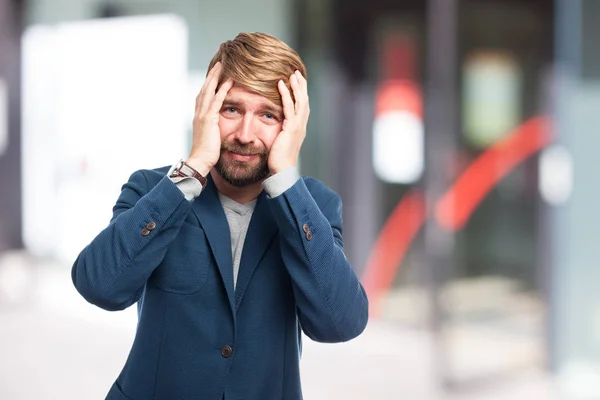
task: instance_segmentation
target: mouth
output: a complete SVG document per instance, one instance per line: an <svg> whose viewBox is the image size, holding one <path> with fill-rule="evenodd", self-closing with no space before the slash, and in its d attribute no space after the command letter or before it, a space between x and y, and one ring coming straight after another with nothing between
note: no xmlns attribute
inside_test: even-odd
<svg viewBox="0 0 600 400"><path fill-rule="evenodd" d="M241 154L233 152L228 151L229 154L232 159L237 161L244 162L248 162L253 160L258 157L258 154Z"/></svg>

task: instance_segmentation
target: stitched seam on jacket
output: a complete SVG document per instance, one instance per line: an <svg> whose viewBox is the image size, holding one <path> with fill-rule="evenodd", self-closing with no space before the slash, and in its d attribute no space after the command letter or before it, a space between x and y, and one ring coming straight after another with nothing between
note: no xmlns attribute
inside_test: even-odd
<svg viewBox="0 0 600 400"><path fill-rule="evenodd" d="M165 323L166 311L168 307L168 303L165 303L163 310L161 325L162 329L157 358L156 365L153 388L152 393L152 398L157 399L156 387L158 382L158 376L160 363L162 354L162 350L165 338L166 332L166 325Z"/></svg>
<svg viewBox="0 0 600 400"><path fill-rule="evenodd" d="M326 307L330 317L330 319L335 331L339 338L342 337L340 328L339 327L334 319L329 297L328 298L327 293L323 288L321 280L312 268L309 269L314 276L317 283L317 287L322 297L324 298ZM301 240L308 265L311 265L311 259L308 252L307 247L308 243L303 240ZM304 208L303 215L307 217L306 219L308 220L308 214ZM336 246L335 239L332 233L333 246ZM321 212L325 216L324 210L327 208L324 206ZM327 207L333 199L331 199L326 203ZM293 210L291 206L287 200L289 207L290 205L290 210Z"/></svg>
<svg viewBox="0 0 600 400"><path fill-rule="evenodd" d="M125 262L123 267L119 273L115 277L112 281L113 286L123 274L127 270L129 269L139 255L148 245L152 239L146 242L137 252L131 259ZM180 203L171 215L165 221L164 225L168 225L168 222L172 219L174 214L176 214L179 209L183 204ZM163 230L159 227L155 236L159 234Z"/></svg>
<svg viewBox="0 0 600 400"><path fill-rule="evenodd" d="M115 284L123 274L127 270L131 267L137 257L148 245L152 239L145 242L142 246L130 259L126 259L123 266L120 271L114 278L111 282L111 287L115 285ZM162 231L164 226L169 224L168 223L184 204L185 197L177 206L170 216L166 219L164 224L156 230L156 234L153 236L157 236ZM146 193L144 196L149 193L147 179L143 171L142 170L142 174L146 183ZM139 288L127 299L129 301L139 290L143 285ZM132 208L136 206L141 198L136 202ZM103 295L105 295L108 293L104 292ZM149 213L152 214L152 211Z"/></svg>

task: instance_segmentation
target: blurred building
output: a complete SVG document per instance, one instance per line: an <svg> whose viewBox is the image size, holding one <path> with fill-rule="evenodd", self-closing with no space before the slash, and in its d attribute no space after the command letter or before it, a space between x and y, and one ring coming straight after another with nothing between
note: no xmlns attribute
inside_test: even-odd
<svg viewBox="0 0 600 400"><path fill-rule="evenodd" d="M596 0L316 0L152 1L0 0L0 250L27 247L45 256L68 259L104 223L123 180L137 167L153 167L189 146L189 111L172 111L176 144L159 154L150 154L152 146L122 163L112 148L92 147L83 135L77 149L54 148L66 157L47 156L55 137L69 144L89 122L48 118L49 110L69 116L72 110L62 103L40 102L45 93L59 93L58 87L38 88L53 77L39 60L60 69L59 59L80 62L98 75L81 75L79 83L102 78L102 70L126 86L133 81L125 64L152 71L148 86L161 88L191 110L194 90L199 90L208 64L219 44L242 31L264 31L278 36L298 50L308 66L311 118L301 160L301 173L322 179L343 195L346 251L370 293L372 316L414 329L432 330L436 336L439 382L450 387L513 375L530 368L553 372L568 398L600 398L600 292L595 289L600 279L599 213L597 205L600 189L596 177L600 119L600 2ZM89 61L93 54L113 54L116 48L102 47L102 33L89 43L90 56L78 58L72 39L88 28L74 22L116 17L129 18L167 13L173 22L155 37L131 35L130 49L98 71ZM100 208L91 211L72 199L94 195ZM48 31L53 31L53 51L39 56ZM149 122L152 144L161 142L163 131ZM126 122L145 113L137 109L119 116ZM165 97L147 107L166 107L175 101ZM101 168L105 159L115 162L110 174ZM41 196L53 199L42 210L36 200ZM59 76L70 83L77 68ZM72 136L61 136L63 126L71 126ZM73 91L68 99L86 97L84 92ZM179 49L162 64L156 64L175 48ZM30 168L41 156L48 164ZM145 129L130 147L144 141ZM53 209L65 218L48 215ZM180 71L159 77L161 71ZM121 136L120 126L111 135Z"/></svg>

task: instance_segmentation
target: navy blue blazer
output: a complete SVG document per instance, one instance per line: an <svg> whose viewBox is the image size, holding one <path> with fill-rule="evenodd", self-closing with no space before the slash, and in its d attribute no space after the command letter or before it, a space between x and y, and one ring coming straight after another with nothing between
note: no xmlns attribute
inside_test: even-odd
<svg viewBox="0 0 600 400"><path fill-rule="evenodd" d="M280 196L271 198L263 192L258 198L245 241L235 291L234 286L229 227L215 186L211 179L197 200L189 201L168 177L166 168L136 171L122 188L110 223L79 255L72 268L72 280L79 293L89 302L107 310L122 310L137 302L139 319L135 339L126 363L106 397L111 400L273 400L277 399L294 400L302 398L299 365L301 350L301 330L314 341L331 343L347 341L359 335L366 327L368 316L368 301L364 290L344 255L342 235L342 204L339 196L316 179L302 178Z"/></svg>

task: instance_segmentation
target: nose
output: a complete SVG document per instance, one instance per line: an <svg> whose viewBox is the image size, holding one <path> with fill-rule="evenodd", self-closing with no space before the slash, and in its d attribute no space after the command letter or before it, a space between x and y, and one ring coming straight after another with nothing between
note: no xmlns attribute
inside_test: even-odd
<svg viewBox="0 0 600 400"><path fill-rule="evenodd" d="M252 123L253 119L251 114L248 113L243 116L239 129L236 132L235 137L239 142L244 144L248 144L253 142L255 138L252 128Z"/></svg>

